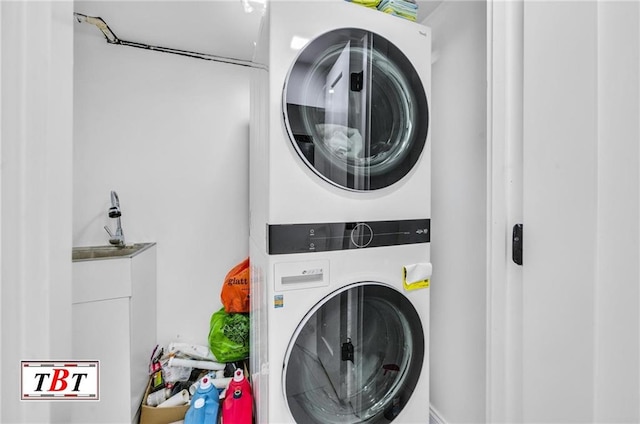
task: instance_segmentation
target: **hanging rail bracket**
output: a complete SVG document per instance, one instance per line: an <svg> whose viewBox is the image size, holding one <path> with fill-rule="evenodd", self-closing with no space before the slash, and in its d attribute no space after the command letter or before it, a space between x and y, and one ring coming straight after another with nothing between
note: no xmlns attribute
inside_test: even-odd
<svg viewBox="0 0 640 424"><path fill-rule="evenodd" d="M200 59L241 66L267 70L266 66L251 61L208 54L164 47L129 41L120 40L101 17L94 17L74 12L74 16L78 23L88 23L94 25L102 32L109 44L120 45L167 53Z"/></svg>

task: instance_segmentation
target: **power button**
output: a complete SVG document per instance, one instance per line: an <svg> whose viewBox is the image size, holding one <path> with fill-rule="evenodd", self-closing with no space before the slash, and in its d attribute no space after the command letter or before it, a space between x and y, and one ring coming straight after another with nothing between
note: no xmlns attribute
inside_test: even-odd
<svg viewBox="0 0 640 424"><path fill-rule="evenodd" d="M371 242L373 238L373 231L369 225L365 223L358 223L351 232L351 241L355 246L360 248L367 247Z"/></svg>

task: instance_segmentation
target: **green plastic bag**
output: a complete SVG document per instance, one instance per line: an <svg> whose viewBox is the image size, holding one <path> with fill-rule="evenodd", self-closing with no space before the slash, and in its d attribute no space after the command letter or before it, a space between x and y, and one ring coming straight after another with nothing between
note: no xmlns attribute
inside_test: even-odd
<svg viewBox="0 0 640 424"><path fill-rule="evenodd" d="M209 344L212 352L218 361L224 363L238 361L249 357L249 315L241 313L226 314L224 307L212 315L210 323Z"/></svg>

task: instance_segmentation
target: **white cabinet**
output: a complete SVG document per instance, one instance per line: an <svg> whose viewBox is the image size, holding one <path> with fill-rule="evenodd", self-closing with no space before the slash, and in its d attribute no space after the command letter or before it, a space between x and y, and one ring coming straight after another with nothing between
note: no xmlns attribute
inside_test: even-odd
<svg viewBox="0 0 640 424"><path fill-rule="evenodd" d="M73 262L72 316L73 320L73 360L100 360L100 401L74 402L71 415L74 423L129 423L137 421L137 413L148 379L148 364L151 353L156 344L156 245L152 243L142 245L130 255L78 261Z"/></svg>

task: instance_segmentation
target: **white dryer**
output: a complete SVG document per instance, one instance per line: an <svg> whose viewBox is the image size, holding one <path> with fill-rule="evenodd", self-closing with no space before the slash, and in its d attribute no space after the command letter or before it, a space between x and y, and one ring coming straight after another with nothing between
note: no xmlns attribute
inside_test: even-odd
<svg viewBox="0 0 640 424"><path fill-rule="evenodd" d="M429 117L431 32L425 26L342 0L306 1L276 1L267 2L254 60L264 68L254 70L251 91L250 167L251 233L255 240L267 240L267 225L328 222L408 220L429 218L430 214L430 164Z"/></svg>
<svg viewBox="0 0 640 424"><path fill-rule="evenodd" d="M405 285L406 271L418 267L429 268L429 245L423 243L388 246L370 249L275 255L260 254L252 239L252 277L251 370L256 409L256 423L296 423L313 424L342 423L429 423L429 304L428 271L418 277L417 289Z"/></svg>

